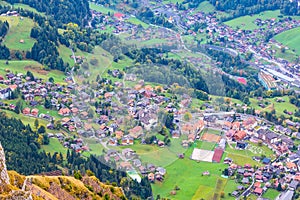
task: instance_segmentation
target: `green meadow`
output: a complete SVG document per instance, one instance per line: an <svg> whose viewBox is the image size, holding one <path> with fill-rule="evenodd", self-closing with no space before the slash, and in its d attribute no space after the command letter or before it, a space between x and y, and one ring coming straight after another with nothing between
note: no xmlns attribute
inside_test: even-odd
<svg viewBox="0 0 300 200"><path fill-rule="evenodd" d="M292 29L291 29L287 31L283 32L280 34L275 36L274 39L286 46L295 51L295 52L299 57L300 53L300 33L300 27Z"/></svg>
<svg viewBox="0 0 300 200"><path fill-rule="evenodd" d="M3 21L7 21L9 24L9 30L7 34L4 39L3 44L5 44L9 49L14 50L18 50L23 51L30 50L33 45L35 41L35 39L31 38L30 35L31 30L34 25L34 23L32 19L20 17L18 16L0 16L0 20Z"/></svg>

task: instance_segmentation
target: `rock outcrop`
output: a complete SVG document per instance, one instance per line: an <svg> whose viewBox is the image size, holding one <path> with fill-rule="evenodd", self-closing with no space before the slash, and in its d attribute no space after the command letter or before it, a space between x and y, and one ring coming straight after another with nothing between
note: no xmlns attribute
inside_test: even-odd
<svg viewBox="0 0 300 200"><path fill-rule="evenodd" d="M7 171L6 165L5 158L4 150L0 142L0 189L9 184L10 184L9 177Z"/></svg>

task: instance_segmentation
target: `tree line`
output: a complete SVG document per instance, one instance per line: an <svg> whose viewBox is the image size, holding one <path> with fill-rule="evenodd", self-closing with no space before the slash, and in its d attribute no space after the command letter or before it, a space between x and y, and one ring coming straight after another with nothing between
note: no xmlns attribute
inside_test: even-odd
<svg viewBox="0 0 300 200"><path fill-rule="evenodd" d="M91 15L89 8L89 4L88 0L66 0L62 1L58 0L51 1L51 3L50 4L48 0L6 0L7 2L11 4L20 3L28 5L31 7L35 8L37 11L45 13L48 16L53 16L53 18L56 22L58 27L62 27L64 23L65 24L72 22L78 24L82 26L88 25L88 20L90 19Z"/></svg>
<svg viewBox="0 0 300 200"><path fill-rule="evenodd" d="M300 13L299 9L298 8L298 2L296 1L284 0L229 0L209 0L209 2L215 6L217 10L223 11L227 12L231 14L229 17L223 18L224 21L232 19L241 16L255 14L268 10L275 10L280 9L281 13L287 15L299 15Z"/></svg>
<svg viewBox="0 0 300 200"><path fill-rule="evenodd" d="M42 129L37 119L34 121L35 131L28 125L24 125L21 120L7 117L5 113L0 113L0 141L5 151L6 159L6 163L8 170L14 170L21 174L25 175L40 174L44 172L54 171L61 167L69 169L70 176L80 169L81 174L85 174L87 170L92 171L99 180L112 184L114 183L119 186L122 187L126 195L130 199L136 197L142 199L146 199L152 196L152 191L150 183L146 177L142 179L141 184L128 177L125 171L117 170L116 164L112 162L108 163L105 161L103 156L97 157L93 155L87 158L82 156L72 150L68 150L66 157L61 154L63 153L57 152L51 154L41 150L41 145L49 144L49 139Z"/></svg>

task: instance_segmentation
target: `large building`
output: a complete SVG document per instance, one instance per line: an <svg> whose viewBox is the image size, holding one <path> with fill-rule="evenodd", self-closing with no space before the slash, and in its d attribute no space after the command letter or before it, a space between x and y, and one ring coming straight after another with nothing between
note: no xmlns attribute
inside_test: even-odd
<svg viewBox="0 0 300 200"><path fill-rule="evenodd" d="M259 71L258 78L259 80L264 87L268 90L276 90L277 88L277 84L275 79L269 74L262 71L260 73Z"/></svg>

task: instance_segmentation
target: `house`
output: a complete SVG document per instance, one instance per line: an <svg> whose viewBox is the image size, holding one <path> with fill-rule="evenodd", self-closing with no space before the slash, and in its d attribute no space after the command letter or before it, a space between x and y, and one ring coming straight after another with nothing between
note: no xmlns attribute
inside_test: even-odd
<svg viewBox="0 0 300 200"><path fill-rule="evenodd" d="M108 145L113 146L117 146L118 144L118 142L116 138L110 138L108 142Z"/></svg>
<svg viewBox="0 0 300 200"><path fill-rule="evenodd" d="M133 128L128 131L130 136L134 138L135 139L140 138L143 134L143 128L141 126L137 126Z"/></svg>
<svg viewBox="0 0 300 200"><path fill-rule="evenodd" d="M247 135L245 131L237 131L234 135L235 140L240 141L238 140L243 140L246 136Z"/></svg>
<svg viewBox="0 0 300 200"><path fill-rule="evenodd" d="M263 192L263 189L259 187L256 187L254 191L252 192L255 194L259 196L261 196Z"/></svg>
<svg viewBox="0 0 300 200"><path fill-rule="evenodd" d="M266 165L270 163L271 161L271 159L269 158L264 158L262 161L262 163Z"/></svg>
<svg viewBox="0 0 300 200"><path fill-rule="evenodd" d="M249 184L249 178L248 177L244 177L242 180L242 183L245 184Z"/></svg>
<svg viewBox="0 0 300 200"><path fill-rule="evenodd" d="M31 110L31 115L35 116L36 118L38 115L39 110L35 108Z"/></svg>
<svg viewBox="0 0 300 200"><path fill-rule="evenodd" d="M149 173L148 175L148 179L150 182L154 182L155 178L155 177L154 173Z"/></svg>
<svg viewBox="0 0 300 200"><path fill-rule="evenodd" d="M28 108L24 108L22 112L24 115L29 115L30 113L30 108L26 107Z"/></svg>
<svg viewBox="0 0 300 200"><path fill-rule="evenodd" d="M135 155L135 151L133 151L133 150L129 148L126 148L122 150L122 155L126 158L128 158L126 159L130 158Z"/></svg>
<svg viewBox="0 0 300 200"><path fill-rule="evenodd" d="M124 145L133 145L134 143L134 139L129 135L125 135L127 136L122 137L121 144Z"/></svg>
<svg viewBox="0 0 300 200"><path fill-rule="evenodd" d="M59 115L64 116L69 116L71 111L70 110L69 108L61 108L58 113Z"/></svg>
<svg viewBox="0 0 300 200"><path fill-rule="evenodd" d="M160 175L164 176L166 173L166 169L162 167L157 167L156 170Z"/></svg>
<svg viewBox="0 0 300 200"><path fill-rule="evenodd" d="M142 164L142 162L138 159L134 159L132 162L135 167L140 167Z"/></svg>
<svg viewBox="0 0 300 200"><path fill-rule="evenodd" d="M9 98L12 92L12 90L8 87L9 88L1 89L0 92L0 99L5 99Z"/></svg>
<svg viewBox="0 0 300 200"><path fill-rule="evenodd" d="M159 140L158 143L157 143L159 147L164 147L165 145L165 143L163 141Z"/></svg>
<svg viewBox="0 0 300 200"><path fill-rule="evenodd" d="M121 139L123 137L124 133L123 131L116 131L115 134L117 139Z"/></svg>

